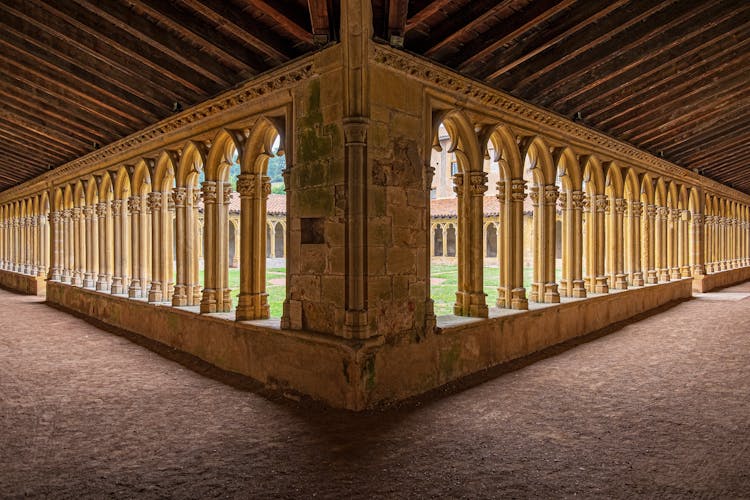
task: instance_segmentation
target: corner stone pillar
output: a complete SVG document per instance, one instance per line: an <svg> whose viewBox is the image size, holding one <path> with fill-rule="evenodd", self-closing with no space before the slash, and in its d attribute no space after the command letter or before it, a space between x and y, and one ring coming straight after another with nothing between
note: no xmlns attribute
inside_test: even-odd
<svg viewBox="0 0 750 500"><path fill-rule="evenodd" d="M469 171L455 174L454 179L454 189L457 195L458 215L460 233L458 237L458 290L456 294L456 302L454 306L454 314L463 316L482 317L488 317L488 308L486 304L486 295L483 291L483 196L487 189L487 172L481 172Z"/></svg>

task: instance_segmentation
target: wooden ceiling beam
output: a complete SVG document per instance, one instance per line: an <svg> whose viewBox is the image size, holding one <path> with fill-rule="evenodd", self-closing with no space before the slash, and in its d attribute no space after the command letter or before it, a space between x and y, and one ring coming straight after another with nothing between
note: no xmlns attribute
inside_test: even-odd
<svg viewBox="0 0 750 500"><path fill-rule="evenodd" d="M566 38L564 42L565 50L561 52L553 47L536 57L533 65L526 66L502 80L500 84L505 88L512 89L529 86L545 76L552 74L556 75L560 72L558 68L566 64L566 69L574 64L567 64L592 49L600 45L611 45L618 35L628 30L638 30L644 25L649 17L668 8L670 4L678 0L670 0L659 2L655 2L648 0L637 0L615 11L587 29L579 31ZM507 84L502 81L510 80Z"/></svg>
<svg viewBox="0 0 750 500"><path fill-rule="evenodd" d="M66 133L59 132L50 127L46 127L46 123L39 123L35 120L33 121L17 114L8 109L0 108L0 119L13 126L32 134L48 138L52 140L66 145L76 151L79 151L87 147L87 143L73 137Z"/></svg>
<svg viewBox="0 0 750 500"><path fill-rule="evenodd" d="M22 150L10 148L8 144L0 143L0 156L6 159L17 161L16 171L30 171L34 170L29 166L40 165L46 163L45 159L40 159L40 155L32 150L24 149Z"/></svg>
<svg viewBox="0 0 750 500"><path fill-rule="evenodd" d="M594 73L609 61L622 58L640 58L644 52L648 52L649 48L638 48L657 40L670 40L685 37L686 27L682 25L692 19L697 19L700 14L717 5L721 0L693 3L693 8L678 12L671 10L647 9L649 15L626 32L620 32L611 38L604 37L604 41L586 52L585 57L578 56L577 63L571 62L564 67L544 73L544 77L538 75L532 84L527 77L523 86L516 83L511 84L513 89L524 88L520 94L529 95L544 95L544 105L556 99L559 94L576 88L576 83L585 73ZM546 59L534 64L535 69L539 63L543 66L553 52L549 52ZM691 30L706 26L701 21L697 21ZM652 6L653 2L647 2L641 8ZM616 22L622 22L617 15ZM503 85L502 79L498 84ZM619 64L626 64L623 60Z"/></svg>
<svg viewBox="0 0 750 500"><path fill-rule="evenodd" d="M685 78L683 82L677 85L656 86L654 90L628 106L620 106L619 110L604 117L600 120L591 120L599 126L604 127L612 123L616 125L623 124L622 120L637 117L642 118L645 114L640 110L645 109L652 113L656 112L655 106L677 106L687 98L697 95L706 90L720 89L726 86L733 86L738 79L746 81L746 70L740 69L744 65L728 64L700 74L695 79ZM750 59L746 54L739 59ZM727 74L726 69L735 71Z"/></svg>
<svg viewBox="0 0 750 500"><path fill-rule="evenodd" d="M386 6L387 8L387 38L390 45L398 47L403 47L408 13L408 0L387 0Z"/></svg>
<svg viewBox="0 0 750 500"><path fill-rule="evenodd" d="M730 146L743 145L747 143L747 139L750 132L750 124L736 124L730 132L734 132L725 135L717 132L714 136L707 138L691 148L676 153L675 155L687 162L692 162L704 159L710 156L715 155L719 152Z"/></svg>
<svg viewBox="0 0 750 500"><path fill-rule="evenodd" d="M126 122L101 107L96 103L91 103L76 99L63 89L56 90L30 82L22 76L16 77L15 73L0 74L0 88L20 99L28 99L31 104L45 110L53 109L64 110L66 119L72 122L81 121L83 125L90 125L99 130L104 126L113 130L120 134L126 134L134 128L142 127L147 124L142 122Z"/></svg>
<svg viewBox="0 0 750 500"><path fill-rule="evenodd" d="M691 97L689 104L677 106L667 98L662 102L639 115L635 115L627 120L618 122L608 129L610 133L624 137L631 141L637 141L647 138L656 131L662 130L682 121L691 121L700 120L705 113L732 105L735 100L744 97L749 89L740 76L733 79L732 87L724 88L718 88L710 87L701 89L702 95L695 95L699 92L692 92L688 95L677 96L673 99ZM666 117L672 117L667 121Z"/></svg>
<svg viewBox="0 0 750 500"><path fill-rule="evenodd" d="M9 68L13 68L13 77L24 82L33 87L46 90L60 97L76 96L77 100L87 102L91 106L101 106L108 112L126 119L134 120L136 124L142 122L133 118L131 114L116 106L113 100L122 101L121 97L114 98L111 94L103 92L98 88L90 84L73 73L59 72L55 68L45 61L35 57L30 57L30 61L18 52L15 58L8 58L0 54L0 60ZM0 38L0 47L6 44ZM131 106L127 105L125 109Z"/></svg>
<svg viewBox="0 0 750 500"><path fill-rule="evenodd" d="M314 45L324 45L333 39L330 26L331 22L330 16L332 15L328 0L308 0L308 5L310 16Z"/></svg>
<svg viewBox="0 0 750 500"><path fill-rule="evenodd" d="M424 2L420 9L418 8L417 12L407 19L406 28L407 32L415 28L419 24L424 22L429 18L450 4L453 0L432 0Z"/></svg>
<svg viewBox="0 0 750 500"><path fill-rule="evenodd" d="M469 31L489 21L503 9L507 9L512 0L477 0L469 3L466 8L461 10L452 18L450 23L442 23L430 31L430 35L421 46L413 47L415 51L423 54L428 57L432 57L442 49L458 43L460 38ZM459 47L454 47L457 51Z"/></svg>
<svg viewBox="0 0 750 500"><path fill-rule="evenodd" d="M8 127L0 120L0 142L7 142L16 144L20 147L26 148L30 145L34 145L41 150L49 157L54 157L58 163L62 163L66 161L76 154L76 151L73 151L68 148L63 148L59 145L53 144L43 138L24 133L22 130L12 127Z"/></svg>
<svg viewBox="0 0 750 500"><path fill-rule="evenodd" d="M11 102L7 102L4 106L3 118L12 123L16 123L21 122L30 126L25 127L29 130L40 133L40 130L48 131L67 143L72 147L76 147L78 151L86 150L91 147L93 141L90 135L81 131L77 128L73 129L61 125L56 119L29 113L28 109L23 106L16 106Z"/></svg>
<svg viewBox="0 0 750 500"><path fill-rule="evenodd" d="M56 165L64 163L69 159L56 154L50 153L48 150L41 147L37 144L33 144L25 142L20 142L7 135L3 137L1 142L6 146L12 148L16 151L35 151L34 160L42 164L49 165Z"/></svg>
<svg viewBox="0 0 750 500"><path fill-rule="evenodd" d="M17 124L7 121L4 117L0 117L0 131L7 136L15 136L20 140L26 142L33 142L43 144L51 151L55 151L63 157L67 159L74 155L77 155L80 150L53 137L43 136Z"/></svg>
<svg viewBox="0 0 750 500"><path fill-rule="evenodd" d="M585 107L582 111L588 120L595 121L600 116L613 110L627 106L633 101L640 102L649 96L653 96L657 89L662 93L665 87L669 89L686 84L685 72L692 69L701 79L705 79L706 75L714 74L748 58L747 53L740 49L744 46L750 44L750 37L735 46L728 46L724 49L711 54L688 67L678 66L682 69L675 69L662 78L644 78L643 82L630 83L630 90L627 94L624 90L618 99L613 98L606 100L607 104L603 106L597 104L602 101L599 97L595 103L591 103L590 113Z"/></svg>
<svg viewBox="0 0 750 500"><path fill-rule="evenodd" d="M545 22L562 12L576 3L576 0L541 0L530 4L529 8L523 9L516 14L502 21L502 27L496 30L490 30L487 37L483 37L473 43L467 45L461 52L461 63L455 60L445 63L451 66L457 65L459 71L467 71L473 66L481 63L503 46L536 26ZM516 63L519 59L507 61L498 71L503 72L524 61ZM564 37L578 29L578 26L562 32L557 37ZM619 0L614 3L618 5L626 3L626 0Z"/></svg>
<svg viewBox="0 0 750 500"><path fill-rule="evenodd" d="M78 65L95 74L107 74L111 76L110 80L144 103L144 109L158 110L164 107L164 100L185 102L189 94L191 100L195 98L195 93L185 91L178 85L179 93L173 90L174 82L164 77L163 72L157 72L141 64L136 71L133 67L133 59L126 56L108 44L102 44L99 40L52 15L44 15L33 4L27 4L25 12L13 9L9 2L0 2L0 9L6 9L6 14L3 18L3 24L38 46L52 52L69 63ZM41 19L32 16L30 12L36 12Z"/></svg>
<svg viewBox="0 0 750 500"><path fill-rule="evenodd" d="M549 103L555 109L566 108L571 111L581 111L585 112L601 108L603 103L618 102L635 91L645 89L662 79L665 74L673 78L679 78L680 74L701 63L707 53L722 55L727 50L731 50L732 44L746 38L747 29L750 23L739 23L729 22L727 26L720 24L715 25L710 29L692 32L695 36L687 38L681 42L676 40L664 47L669 50L662 50L639 57L627 64L622 64L618 61L611 61L599 69L598 78L588 79L587 83Z"/></svg>
<svg viewBox="0 0 750 500"><path fill-rule="evenodd" d="M195 12L184 12L171 3L160 0L129 0L138 13L144 13L184 39L190 40L204 52L221 61L235 71L241 71L245 79L270 68L272 64L277 65L290 59L279 47L267 42L263 38L275 39L274 33L266 29L264 38L257 37L258 26L252 24L251 20L223 1L217 3L210 0L192 1L184 1L183 5ZM249 42L273 64L267 62L254 51L247 48ZM213 23L210 27L193 13L196 12ZM229 39L221 32L225 30L230 32L235 39Z"/></svg>
<svg viewBox="0 0 750 500"><path fill-rule="evenodd" d="M116 2L108 2L106 8L96 1L74 0L77 6L73 2L56 4L56 8L62 9L64 5L64 12L93 29L94 33L107 43L114 43L132 52L140 52L150 64L169 72L183 84L203 95L214 93L233 84L236 78L230 69L209 58L198 58L194 47L151 22L135 15L131 9Z"/></svg>
<svg viewBox="0 0 750 500"><path fill-rule="evenodd" d="M715 110L706 114L698 124L690 123L684 124L669 128L650 138L640 143L644 149L651 150L666 150L669 148L675 149L681 144L699 143L701 139L738 122L746 121L745 114L749 106L746 104L733 110L734 115L728 119L724 109Z"/></svg>
<svg viewBox="0 0 750 500"><path fill-rule="evenodd" d="M262 13L271 19L297 40L307 45L312 44L312 32L308 30L309 18L302 14L303 9L299 9L286 6L286 2L276 2L273 6L264 0L250 0L250 4L253 9Z"/></svg>

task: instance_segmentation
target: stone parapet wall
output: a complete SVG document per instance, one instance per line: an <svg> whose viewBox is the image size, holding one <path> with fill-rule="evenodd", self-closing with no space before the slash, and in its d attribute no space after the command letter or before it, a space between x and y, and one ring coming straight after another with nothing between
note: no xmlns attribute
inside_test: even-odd
<svg viewBox="0 0 750 500"><path fill-rule="evenodd" d="M739 268L722 271L695 277L693 281L693 292L702 293L710 291L719 288L728 286L750 280L750 267L743 267Z"/></svg>
<svg viewBox="0 0 750 500"><path fill-rule="evenodd" d="M44 277L35 276L4 270L0 270L0 286L7 289L29 295L45 296L46 291L46 282Z"/></svg>
<svg viewBox="0 0 750 500"><path fill-rule="evenodd" d="M583 300L567 299L561 304L541 306L528 311L501 311L493 308L490 319L441 317L436 330L416 343L405 339L384 343L382 337L366 341L355 341L303 331L281 330L273 320L235 322L221 314L201 315L187 308L174 308L50 282L47 297L49 302L117 328L132 332L193 355L222 369L248 376L289 396L303 394L334 407L358 410L376 407L420 394L481 370L536 352L569 339L584 335L673 301L690 297L692 279L684 279L666 283L604 294Z"/></svg>

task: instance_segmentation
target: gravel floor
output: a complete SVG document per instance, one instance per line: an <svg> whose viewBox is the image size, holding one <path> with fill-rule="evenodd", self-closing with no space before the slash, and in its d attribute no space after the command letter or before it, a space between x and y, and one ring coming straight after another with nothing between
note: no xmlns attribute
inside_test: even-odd
<svg viewBox="0 0 750 500"><path fill-rule="evenodd" d="M750 497L750 282L736 287L681 303L658 314L643 317L606 336L596 335L511 366L499 368L486 383L466 382L462 391L428 396L393 409L356 415L261 396L251 383L220 375L191 360L182 359L193 371L123 337L102 330L31 298L0 292L0 497L50 496L55 498L148 497L208 498L213 497L308 498L507 497Z"/></svg>

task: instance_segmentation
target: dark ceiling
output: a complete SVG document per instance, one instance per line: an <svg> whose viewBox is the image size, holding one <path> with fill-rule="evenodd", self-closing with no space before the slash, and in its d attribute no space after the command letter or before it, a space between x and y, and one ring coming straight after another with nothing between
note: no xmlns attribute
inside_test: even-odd
<svg viewBox="0 0 750 500"><path fill-rule="evenodd" d="M552 110L750 194L750 1L708 0L373 0L375 32L379 38L431 59L533 103ZM307 52L336 37L337 0L178 0L107 0L2 0L0 10L0 191L171 115L175 104L187 107Z"/></svg>

